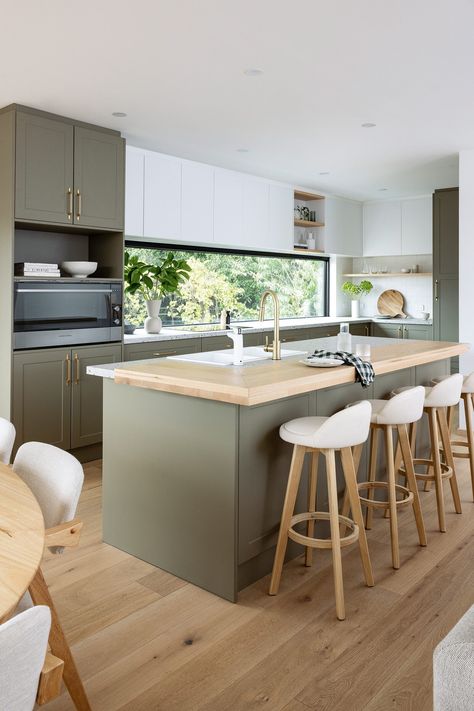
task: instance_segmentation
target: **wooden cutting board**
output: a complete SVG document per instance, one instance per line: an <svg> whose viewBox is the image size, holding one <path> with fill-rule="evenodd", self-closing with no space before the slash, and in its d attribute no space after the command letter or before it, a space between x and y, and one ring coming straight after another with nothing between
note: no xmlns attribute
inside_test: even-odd
<svg viewBox="0 0 474 711"><path fill-rule="evenodd" d="M383 291L378 299L377 304L378 311L382 315L394 317L399 316L407 319L407 315L403 312L404 298L401 292L393 289Z"/></svg>

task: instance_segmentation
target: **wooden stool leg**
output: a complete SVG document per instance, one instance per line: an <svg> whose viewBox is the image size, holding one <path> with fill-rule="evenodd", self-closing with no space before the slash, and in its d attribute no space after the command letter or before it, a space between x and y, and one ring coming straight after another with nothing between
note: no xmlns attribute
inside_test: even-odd
<svg viewBox="0 0 474 711"><path fill-rule="evenodd" d="M364 523L357 485L357 480L352 453L350 448L343 448L341 451L341 458L346 484L346 491L350 500L350 507L352 511L353 519L359 528L359 546L360 554L367 586L372 587L374 582Z"/></svg>
<svg viewBox="0 0 474 711"><path fill-rule="evenodd" d="M421 507L419 494L413 466L412 452L410 446L406 424L398 427L399 442L407 475L407 481L408 487L413 494L413 509L418 532L420 545L427 546L426 534Z"/></svg>
<svg viewBox="0 0 474 711"><path fill-rule="evenodd" d="M429 420L431 443L431 457L434 463L434 470L437 505L439 525L440 531L445 532L446 530L444 497L443 492L443 484L441 474L441 464L439 446L439 439L437 421L437 412L436 408L429 408Z"/></svg>
<svg viewBox="0 0 474 711"><path fill-rule="evenodd" d="M445 455L446 464L451 468L453 473L449 480L455 507L456 513L461 514L462 510L460 498L457 481L455 465L452 450L445 409L438 409L438 418L442 442Z"/></svg>
<svg viewBox="0 0 474 711"><path fill-rule="evenodd" d="M388 497L390 516L391 544L392 554L392 564L394 569L399 569L400 565L398 534L398 526L396 500L395 477L394 457L392 431L392 426L384 426L385 442L387 465Z"/></svg>
<svg viewBox="0 0 474 711"><path fill-rule="evenodd" d="M50 608L51 614L51 629L49 639L50 648L53 655L64 661L63 679L70 695L78 711L91 711L90 705L70 649L61 626L56 610L45 580L42 573L41 568L39 568L29 588L29 591L35 605L46 605Z"/></svg>
<svg viewBox="0 0 474 711"><path fill-rule="evenodd" d="M378 445L378 434L379 430L375 427L371 427L370 451L369 464L369 482L374 482L376 477ZM372 507L368 506L366 513L366 529L370 530L372 526L373 512ZM369 489L367 493L367 498L371 500L374 498L374 493L373 489Z"/></svg>
<svg viewBox="0 0 474 711"><path fill-rule="evenodd" d="M342 568L342 563L339 528L339 514L336 473L335 458L335 451L331 449L327 450L323 450L326 458L326 466L328 493L328 499L330 519L330 525L332 549L333 570L334 580L336 604L336 613L339 620L345 620L345 611Z"/></svg>
<svg viewBox="0 0 474 711"><path fill-rule="evenodd" d="M308 512L315 512L317 509L317 480L319 457L319 450L314 450L311 455L311 464L309 472L308 493ZM312 564L313 548L307 545L305 556L305 565L309 568ZM315 521L310 519L307 523L307 537L314 537L314 531Z"/></svg>
<svg viewBox="0 0 474 711"><path fill-rule="evenodd" d="M356 481L357 483L357 479L364 443L362 443L355 446L351 452ZM349 491L346 485L342 510L342 515L348 517L351 509ZM346 527L344 524L341 524L341 528L340 531L342 537L345 533ZM359 501L359 507L360 505L360 499Z"/></svg>
<svg viewBox="0 0 474 711"><path fill-rule="evenodd" d="M474 436L473 425L474 427L473 418L473 400L471 394L463 394L462 396L464 403L465 416L466 420L467 437L469 457L472 489L473 501L474 499Z"/></svg>
<svg viewBox="0 0 474 711"><path fill-rule="evenodd" d="M288 481L282 515L279 533L269 591L269 595L274 595L278 592L283 564L288 540L288 531L294 510L302 470L304 461L305 447L299 445L295 445L293 451Z"/></svg>
<svg viewBox="0 0 474 711"><path fill-rule="evenodd" d="M398 437L397 446L396 445L395 456L394 466L395 476L396 483L399 477L398 472L402 463L404 460L402 453L402 450L400 441L400 437ZM384 518L390 518L390 510L391 509L387 508L384 513Z"/></svg>

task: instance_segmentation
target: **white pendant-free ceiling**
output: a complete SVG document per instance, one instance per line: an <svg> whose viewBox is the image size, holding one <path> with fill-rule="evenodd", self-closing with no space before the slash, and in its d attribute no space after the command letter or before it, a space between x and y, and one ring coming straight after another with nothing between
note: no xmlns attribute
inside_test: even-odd
<svg viewBox="0 0 474 711"><path fill-rule="evenodd" d="M0 47L0 105L17 102L102 125L119 128L132 144L360 199L375 199L418 194L457 184L457 154L460 149L474 147L474 3L470 0L327 0L173 0L81 0L80 4L55 0L5 1L1 2L3 32Z"/></svg>

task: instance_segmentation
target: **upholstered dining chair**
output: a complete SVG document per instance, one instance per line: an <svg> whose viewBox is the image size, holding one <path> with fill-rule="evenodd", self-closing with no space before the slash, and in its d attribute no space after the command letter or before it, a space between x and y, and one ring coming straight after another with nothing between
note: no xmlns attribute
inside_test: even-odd
<svg viewBox="0 0 474 711"><path fill-rule="evenodd" d="M6 419L0 417L0 462L4 464L9 464L13 448L16 433L14 425Z"/></svg>

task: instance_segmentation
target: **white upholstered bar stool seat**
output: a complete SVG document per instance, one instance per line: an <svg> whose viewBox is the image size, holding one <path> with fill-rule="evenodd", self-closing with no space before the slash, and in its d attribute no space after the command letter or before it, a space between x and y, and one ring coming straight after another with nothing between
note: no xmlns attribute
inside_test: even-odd
<svg viewBox="0 0 474 711"><path fill-rule="evenodd" d="M423 408L424 412L428 417L430 431L431 451L431 459L413 457L414 467L426 466L426 472L415 471L416 479L424 481L426 486L431 481L435 481L439 525L440 531L446 532L445 504L443 490L443 480L448 478L450 485L456 513L462 512L449 433L449 428L446 411L459 403L463 384L463 376L457 373L441 379L437 382L433 381L433 385L424 388L425 394ZM411 433L411 443L412 453L415 453L416 435L416 422ZM403 466L397 470L401 475L406 476L406 470ZM405 388L393 390L392 395L397 395L405 390ZM444 454L444 461L441 460L440 451L440 438Z"/></svg>
<svg viewBox="0 0 474 711"><path fill-rule="evenodd" d="M367 496L360 496L361 503L367 507L366 518L366 528L370 529L372 525L372 510L377 507L390 512L390 523L392 558L392 565L397 570L400 566L398 532L397 509L401 506L412 504L420 545L426 546L426 535L416 482L407 427L422 418L425 394L423 386L405 388L398 394L388 400L375 399L369 401L372 407L369 470L368 480L357 483L359 491L367 491ZM376 480L378 437L380 431L384 433L387 481ZM396 471L400 464L402 458L407 472L407 487L396 484ZM387 498L383 500L374 500L375 489L387 491ZM397 429L398 439L397 453L394 457L393 442L393 429ZM349 509L349 500L346 494L342 512L346 516ZM356 452L356 461L360 460L360 452Z"/></svg>
<svg viewBox="0 0 474 711"><path fill-rule="evenodd" d="M292 458L270 585L269 594L277 594L281 576L288 538L306 547L306 565L311 565L312 548L332 548L337 618L345 619L341 548L358 540L366 584L372 587L373 578L357 488L356 476L351 448L366 440L370 425L371 407L366 400L329 417L303 417L292 420L280 426L280 435L282 439L294 445ZM335 458L335 451L339 451L354 519L339 515ZM309 475L308 512L293 514L306 452L311 455L311 465ZM328 494L329 511L316 511L316 496L319 453L325 457ZM330 520L330 539L322 539L313 537L315 520ZM296 530L295 525L307 522L306 536ZM340 526L350 529L349 535L341 537Z"/></svg>
<svg viewBox="0 0 474 711"><path fill-rule="evenodd" d="M14 425L6 419L0 417L0 462L4 464L9 464L16 434Z"/></svg>

